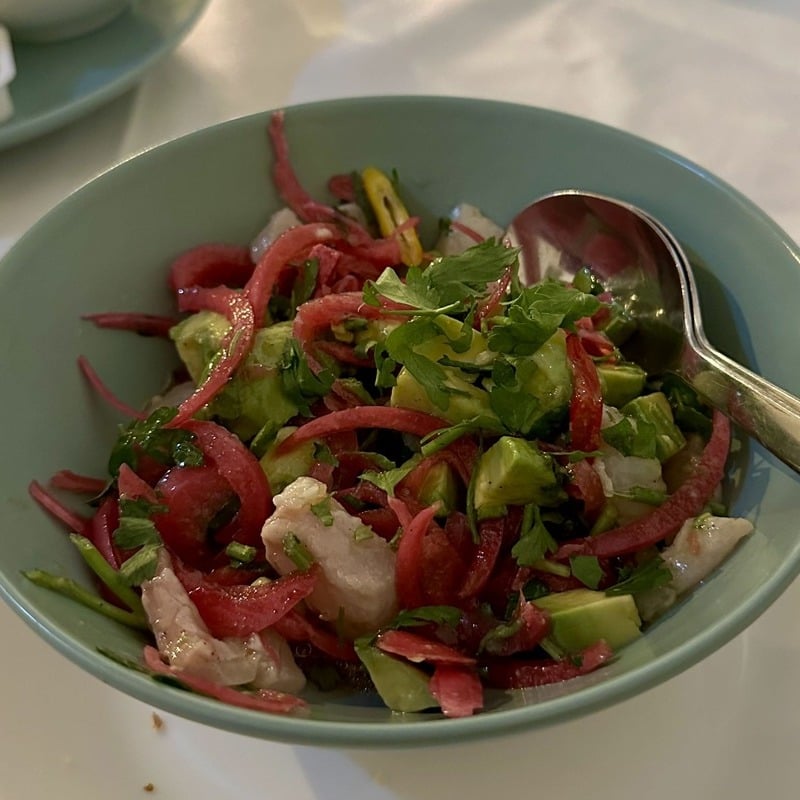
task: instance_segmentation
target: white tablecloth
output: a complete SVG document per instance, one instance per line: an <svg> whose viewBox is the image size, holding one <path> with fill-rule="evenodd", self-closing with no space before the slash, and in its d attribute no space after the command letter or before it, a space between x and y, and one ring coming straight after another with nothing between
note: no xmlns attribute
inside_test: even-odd
<svg viewBox="0 0 800 800"><path fill-rule="evenodd" d="M142 149L206 125L259 110L300 102L348 95L425 93L499 98L559 109L608 123L649 138L704 165L754 200L796 239L800 239L800 4L794 0L515 0L215 0L180 47L147 74L138 88L63 129L0 153L0 253L60 199L99 172ZM151 782L156 797L205 799L222 797L317 798L418 798L552 795L561 798L707 798L796 797L800 780L800 584L796 584L750 629L701 664L640 697L584 719L505 740L401 752L315 750L257 741L215 731L165 714L161 730L152 726L151 709L100 684L48 648L5 607L0 608L3 666L0 681L0 800L139 798Z"/></svg>

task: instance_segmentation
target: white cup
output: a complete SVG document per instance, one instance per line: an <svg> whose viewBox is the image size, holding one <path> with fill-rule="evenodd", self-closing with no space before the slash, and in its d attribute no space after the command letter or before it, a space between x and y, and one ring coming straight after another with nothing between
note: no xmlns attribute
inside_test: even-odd
<svg viewBox="0 0 800 800"><path fill-rule="evenodd" d="M0 0L0 24L6 25L14 41L42 43L58 41L75 37L95 30L110 22L129 6L132 0Z"/></svg>

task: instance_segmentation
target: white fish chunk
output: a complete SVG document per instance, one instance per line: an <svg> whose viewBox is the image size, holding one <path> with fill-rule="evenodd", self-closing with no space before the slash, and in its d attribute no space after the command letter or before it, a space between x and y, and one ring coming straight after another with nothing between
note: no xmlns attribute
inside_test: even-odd
<svg viewBox="0 0 800 800"><path fill-rule="evenodd" d="M288 230L301 224L300 220L290 208L284 207L273 213L267 223L251 242L250 247L251 257L254 263L258 263L264 253L279 236Z"/></svg>
<svg viewBox="0 0 800 800"><path fill-rule="evenodd" d="M709 575L732 551L738 542L753 530L753 524L747 519L702 515L696 519L688 520L679 531L672 544L663 551L662 556L673 575L672 587L680 594L692 588Z"/></svg>
<svg viewBox="0 0 800 800"><path fill-rule="evenodd" d="M451 213L451 218L474 231L485 239L492 238L502 240L504 233L503 229L479 210L476 206L466 203L462 203L455 207ZM450 227L446 232L442 234L436 244L435 249L442 255L456 255L473 246L477 243L472 237L455 227Z"/></svg>
<svg viewBox="0 0 800 800"><path fill-rule="evenodd" d="M294 660L288 644L276 633L267 631L244 638L234 637L219 639L212 636L187 592L166 559L163 559L156 576L142 584L142 602L155 637L158 650L171 666L190 675L207 679L222 685L233 686L251 684L260 688L271 688L294 692L303 688L306 679Z"/></svg>
<svg viewBox="0 0 800 800"><path fill-rule="evenodd" d="M642 618L648 622L661 614L674 604L680 596L696 586L717 568L732 551L740 540L753 531L753 524L745 518L718 517L706 514L686 521L671 544L661 553L661 557L672 574L672 578L668 584L644 592L636 596L636 603Z"/></svg>
<svg viewBox="0 0 800 800"><path fill-rule="evenodd" d="M299 477L274 498L275 511L261 530L268 560L279 573L286 574L297 568L285 552L283 543L288 534L294 534L320 566L322 574L317 586L305 602L324 619L336 623L345 636L354 637L371 632L390 621L398 611L395 583L395 554L387 542L365 529L359 518L352 516L335 500L328 495L324 484L310 477ZM315 514L312 507L324 504L326 514Z"/></svg>

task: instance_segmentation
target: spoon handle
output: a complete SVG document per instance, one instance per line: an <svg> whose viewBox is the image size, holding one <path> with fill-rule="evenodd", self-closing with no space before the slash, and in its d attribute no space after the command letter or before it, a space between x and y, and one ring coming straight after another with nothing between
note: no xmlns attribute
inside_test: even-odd
<svg viewBox="0 0 800 800"><path fill-rule="evenodd" d="M800 471L800 399L792 395L752 372L713 348L706 340L687 347L682 359L681 374L710 403L725 414L745 432L757 440L768 450L796 471Z"/></svg>

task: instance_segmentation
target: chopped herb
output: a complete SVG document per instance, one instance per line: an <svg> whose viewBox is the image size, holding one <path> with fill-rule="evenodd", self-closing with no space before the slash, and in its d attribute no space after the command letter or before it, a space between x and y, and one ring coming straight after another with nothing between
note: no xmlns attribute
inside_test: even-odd
<svg viewBox="0 0 800 800"><path fill-rule="evenodd" d="M353 536L354 541L358 542L372 539L375 534L370 526L363 524L354 529Z"/></svg>
<svg viewBox="0 0 800 800"><path fill-rule="evenodd" d="M281 364L281 377L285 393L305 416L311 416L311 403L329 393L334 381L334 374L329 370L323 367L317 375L312 371L304 354L299 344L294 338L287 342Z"/></svg>
<svg viewBox="0 0 800 800"><path fill-rule="evenodd" d="M161 538L154 522L150 519L135 517L121 516L118 526L113 534L114 543L121 549L130 550L146 545L161 543Z"/></svg>
<svg viewBox="0 0 800 800"><path fill-rule="evenodd" d="M545 596L551 593L546 584L538 579L534 578L527 581L522 588L522 593L526 600L531 601Z"/></svg>
<svg viewBox="0 0 800 800"><path fill-rule="evenodd" d="M252 562L257 555L257 551L255 547L246 545L236 541L228 543L225 549L226 555L234 561L240 564L248 564Z"/></svg>
<svg viewBox="0 0 800 800"><path fill-rule="evenodd" d="M120 566L119 573L121 578L130 586L139 586L145 581L153 578L156 573L159 559L160 543L151 543L143 546L124 562Z"/></svg>
<svg viewBox="0 0 800 800"><path fill-rule="evenodd" d="M570 558L570 562L572 575L582 582L586 586L591 589L596 589L603 577L603 571L597 558L593 556L578 555Z"/></svg>
<svg viewBox="0 0 800 800"><path fill-rule="evenodd" d="M401 611L387 627L395 628L414 627L429 624L445 625L453 628L457 626L461 617L461 609L452 606L442 605L420 606L414 609Z"/></svg>
<svg viewBox="0 0 800 800"><path fill-rule="evenodd" d="M384 490L388 495L393 496L397 484L401 481L418 465L419 458L412 458L399 467L388 469L381 471L366 471L360 475L360 478L369 482Z"/></svg>
<svg viewBox="0 0 800 800"><path fill-rule="evenodd" d="M534 504L527 504L523 514L522 530L519 539L510 552L520 566L531 566L544 557L548 553L557 550L557 543L547 529L542 520L540 511L538 506Z"/></svg>
<svg viewBox="0 0 800 800"><path fill-rule="evenodd" d="M295 565L299 569L305 571L309 569L314 563L314 558L305 546L294 533L290 532L284 536L282 543L283 549L287 556Z"/></svg>
<svg viewBox="0 0 800 800"><path fill-rule="evenodd" d="M334 523L334 519L332 511L330 497L326 497L318 503L310 505L310 509L315 516L327 527L331 527Z"/></svg>
<svg viewBox="0 0 800 800"><path fill-rule="evenodd" d="M162 407L155 410L145 420L136 420L123 429L111 452L108 468L110 474L116 477L122 464L126 463L136 471L140 456L146 455L162 464L185 466L200 466L204 463L202 451L194 444L195 437L191 432L181 429L173 429L163 427L177 415L177 407Z"/></svg>
<svg viewBox="0 0 800 800"><path fill-rule="evenodd" d="M672 573L659 555L654 557L632 569L621 569L619 574L621 581L605 590L605 594L610 596L626 594L634 594L668 584L672 579Z"/></svg>
<svg viewBox="0 0 800 800"><path fill-rule="evenodd" d="M339 464L338 460L328 445L323 442L314 442L313 455L314 460L320 463L327 464L335 467Z"/></svg>
<svg viewBox="0 0 800 800"><path fill-rule="evenodd" d="M492 238L457 255L443 257L434 261L424 269L409 268L404 282L391 267L385 270L376 281L367 282L364 291L364 302L373 305L379 305L379 296L411 307L411 313L417 314L421 311L437 313L466 312L473 306L476 298L485 294L489 285L501 279L504 272L517 261L517 249L509 248Z"/></svg>
<svg viewBox="0 0 800 800"><path fill-rule="evenodd" d="M483 415L470 418L454 425L434 431L422 439L421 453L425 456L429 456L447 447L465 435L481 431L492 434L501 434L506 432L503 426L494 418Z"/></svg>

